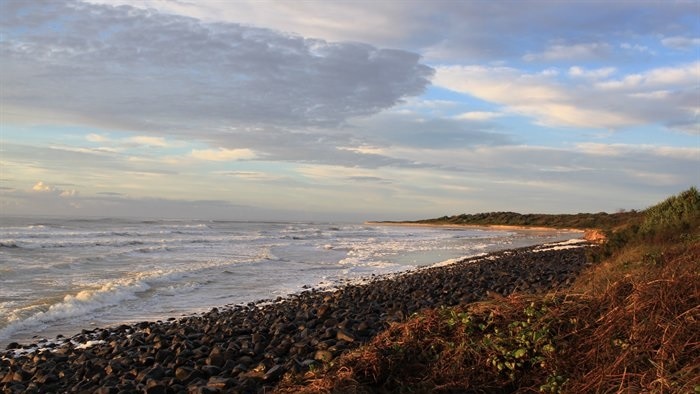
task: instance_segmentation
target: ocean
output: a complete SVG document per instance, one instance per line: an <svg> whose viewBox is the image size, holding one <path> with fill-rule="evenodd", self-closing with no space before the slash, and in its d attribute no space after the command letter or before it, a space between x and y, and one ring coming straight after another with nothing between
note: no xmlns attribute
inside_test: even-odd
<svg viewBox="0 0 700 394"><path fill-rule="evenodd" d="M1 217L0 222L0 349L12 342L27 343L60 335L71 336L85 329L145 321L166 320L226 306L274 299L312 288L330 288L384 274L397 273L431 265L452 263L462 258L504 249L578 238L581 233L565 231L532 231L392 226L345 223L257 222L187 220L161 220L22 218Z"/></svg>

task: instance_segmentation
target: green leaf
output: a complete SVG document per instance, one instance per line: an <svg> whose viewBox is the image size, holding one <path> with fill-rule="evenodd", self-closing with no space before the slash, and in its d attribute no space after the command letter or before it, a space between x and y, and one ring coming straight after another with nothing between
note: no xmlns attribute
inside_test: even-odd
<svg viewBox="0 0 700 394"><path fill-rule="evenodd" d="M513 353L513 357L517 358L521 358L527 354L527 349L523 348L519 348Z"/></svg>

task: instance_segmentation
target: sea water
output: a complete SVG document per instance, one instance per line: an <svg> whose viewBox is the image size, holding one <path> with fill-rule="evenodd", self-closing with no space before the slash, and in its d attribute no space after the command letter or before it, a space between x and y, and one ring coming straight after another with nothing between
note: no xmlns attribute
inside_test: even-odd
<svg viewBox="0 0 700 394"><path fill-rule="evenodd" d="M310 288L332 287L382 274L396 273L498 250L581 237L578 233L562 231L532 232L477 229L390 226L344 223L258 222L177 220L65 219L16 218L2 217L0 221L0 348L13 341L23 343L60 335L70 336L85 328L103 327L146 320L160 320L207 311L212 308L281 297Z"/></svg>

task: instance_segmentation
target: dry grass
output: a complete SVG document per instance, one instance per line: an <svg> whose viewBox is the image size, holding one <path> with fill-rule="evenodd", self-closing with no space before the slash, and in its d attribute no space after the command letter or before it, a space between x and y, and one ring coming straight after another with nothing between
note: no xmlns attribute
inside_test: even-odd
<svg viewBox="0 0 700 394"><path fill-rule="evenodd" d="M679 244L626 249L582 277L571 292L538 296L513 296L460 306L426 311L400 324L395 324L358 350L344 355L323 370L287 377L278 390L283 393L457 392L464 393L556 392L573 393L691 393L700 391L700 241Z"/></svg>

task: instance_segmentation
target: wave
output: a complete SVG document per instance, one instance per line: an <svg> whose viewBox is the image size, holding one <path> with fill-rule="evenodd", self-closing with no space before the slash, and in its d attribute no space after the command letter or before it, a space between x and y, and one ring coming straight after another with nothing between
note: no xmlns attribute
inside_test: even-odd
<svg viewBox="0 0 700 394"><path fill-rule="evenodd" d="M7 248L16 249L21 247L13 240L4 240L0 241L0 248Z"/></svg>
<svg viewBox="0 0 700 394"><path fill-rule="evenodd" d="M128 300L136 299L138 294L148 290L152 287L144 280L138 279L123 279L107 283L96 289L83 290L74 295L65 295L62 301L48 306L34 305L12 311L8 316L8 325L0 331L0 339L5 338L19 330L25 330L36 327L44 327L54 322L79 317L89 316L100 310L118 305Z"/></svg>

